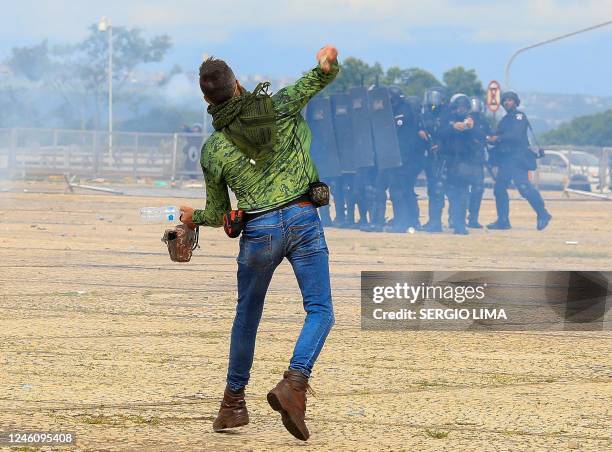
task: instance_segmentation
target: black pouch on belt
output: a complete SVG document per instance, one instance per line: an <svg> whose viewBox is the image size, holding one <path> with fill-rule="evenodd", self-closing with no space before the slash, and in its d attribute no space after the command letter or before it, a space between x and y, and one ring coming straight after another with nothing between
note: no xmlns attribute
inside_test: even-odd
<svg viewBox="0 0 612 452"><path fill-rule="evenodd" d="M316 181L309 184L308 194L313 205L318 208L329 204L330 196L330 191L328 185L320 181Z"/></svg>
<svg viewBox="0 0 612 452"><path fill-rule="evenodd" d="M233 210L225 214L223 218L223 228L227 235L231 238L235 238L239 236L244 227L245 222L245 218L244 211L240 209L236 210Z"/></svg>

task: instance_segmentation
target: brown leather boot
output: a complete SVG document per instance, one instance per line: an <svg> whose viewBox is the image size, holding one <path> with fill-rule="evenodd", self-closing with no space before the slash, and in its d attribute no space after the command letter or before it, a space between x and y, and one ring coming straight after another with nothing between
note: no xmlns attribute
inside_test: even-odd
<svg viewBox="0 0 612 452"><path fill-rule="evenodd" d="M273 409L281 413L283 425L295 438L305 441L309 438L309 431L304 421L306 409L306 392L314 393L308 384L308 378L299 371L291 369L284 372L283 379L267 395L268 402Z"/></svg>
<svg viewBox="0 0 612 452"><path fill-rule="evenodd" d="M238 393L232 393L227 385L224 392L224 396L219 411L218 415L213 424L213 430L216 432L226 429L238 427L246 425L249 423L249 418L245 400L245 391L243 387Z"/></svg>

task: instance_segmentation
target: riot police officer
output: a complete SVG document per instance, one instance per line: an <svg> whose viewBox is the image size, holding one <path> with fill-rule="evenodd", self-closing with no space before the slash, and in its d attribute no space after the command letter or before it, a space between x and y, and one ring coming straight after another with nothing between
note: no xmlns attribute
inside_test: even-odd
<svg viewBox="0 0 612 452"><path fill-rule="evenodd" d="M470 99L464 94L459 93L452 97L449 107L449 113L443 116L439 133L443 141L443 145L441 149L441 155L444 171L442 175L445 185L445 189L449 202L450 224L456 234L467 235L468 231L466 227L466 215L468 204L468 188L475 175L475 167L474 162L481 149L481 145L485 136L470 114Z"/></svg>
<svg viewBox="0 0 612 452"><path fill-rule="evenodd" d="M406 169L407 176L405 181L407 197L407 210L408 226L417 230L421 230L420 217L420 209L418 203L418 197L415 191L415 188L419 174L424 170L425 166L428 143L418 132L424 128L421 116L421 101L419 97L415 96L407 96L405 102L409 107L409 111L412 116L406 115L403 127L401 132L397 131L400 136L400 147L405 150L405 154L407 170ZM405 139L405 145L401 145Z"/></svg>
<svg viewBox="0 0 612 452"><path fill-rule="evenodd" d="M537 215L537 230L543 230L548 225L552 217L545 207L544 201L540 193L531 183L528 175L530 170L535 170L537 166L535 154L531 151L528 136L529 123L525 113L519 110L520 100L516 92L508 91L501 96L502 105L506 111L506 115L501 119L495 135L488 137L488 141L496 146L490 152L490 161L491 165L498 168L494 189L498 219L486 227L497 230L511 229L509 218L509 199L507 191L512 181L523 198L527 200Z"/></svg>
<svg viewBox="0 0 612 452"><path fill-rule="evenodd" d="M431 88L424 93L422 115L422 119L423 129L419 131L419 136L428 141L428 148L426 152L425 169L427 181L428 209L428 222L423 226L423 230L433 233L437 233L442 232L441 216L444 205L444 183L442 179L443 163L440 157L440 146L441 144L439 134L442 116L444 116L445 104L445 97L443 88Z"/></svg>
<svg viewBox="0 0 612 452"><path fill-rule="evenodd" d="M472 167L472 176L469 182L468 221L467 228L481 229L483 227L479 222L479 214L484 191L484 164L486 160L486 137L491 135L491 129L489 124L485 117L485 106L483 101L477 97L470 97L470 115L473 119L475 123L474 127L478 129L479 133L475 134L477 148L470 163Z"/></svg>
<svg viewBox="0 0 612 452"><path fill-rule="evenodd" d="M393 218L386 230L393 232L406 232L409 226L420 230L419 209L414 188L417 176L423 170L424 164L425 141L419 137L418 132L422 127L420 120L420 100L413 96L408 100L398 86L390 86L389 90L399 144L402 163L401 167L389 169L389 192L393 208Z"/></svg>

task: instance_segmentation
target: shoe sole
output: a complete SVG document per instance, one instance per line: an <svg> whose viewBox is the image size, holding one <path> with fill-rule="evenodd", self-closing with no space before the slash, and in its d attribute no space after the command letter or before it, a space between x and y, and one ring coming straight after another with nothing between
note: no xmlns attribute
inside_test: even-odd
<svg viewBox="0 0 612 452"><path fill-rule="evenodd" d="M272 392L267 393L267 400L272 409L280 413L282 418L282 422L285 428L296 438L303 441L307 440L309 436L305 435L297 426L290 417L286 410L282 406L277 396Z"/></svg>

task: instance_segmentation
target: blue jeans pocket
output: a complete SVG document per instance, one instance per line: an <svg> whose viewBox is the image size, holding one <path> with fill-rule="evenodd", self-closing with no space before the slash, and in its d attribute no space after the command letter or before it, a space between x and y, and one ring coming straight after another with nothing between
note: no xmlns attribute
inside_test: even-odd
<svg viewBox="0 0 612 452"><path fill-rule="evenodd" d="M263 234L259 231L254 231L248 232L244 231L240 239L240 249L237 261L242 264L252 267L269 267L272 263L272 251L271 234Z"/></svg>
<svg viewBox="0 0 612 452"><path fill-rule="evenodd" d="M316 220L308 223L295 225L289 227L289 241L292 254L296 256L310 254L320 250L321 248L321 237L320 222L318 218Z"/></svg>

